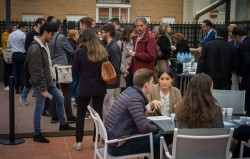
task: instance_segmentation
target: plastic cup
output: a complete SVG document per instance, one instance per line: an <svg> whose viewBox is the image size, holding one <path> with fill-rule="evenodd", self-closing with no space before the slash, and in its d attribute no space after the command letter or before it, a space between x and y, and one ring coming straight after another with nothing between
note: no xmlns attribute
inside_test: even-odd
<svg viewBox="0 0 250 159"><path fill-rule="evenodd" d="M227 116L232 116L233 112L233 108L227 108Z"/></svg>
<svg viewBox="0 0 250 159"><path fill-rule="evenodd" d="M227 108L226 110L226 108L222 108L222 114L224 118Z"/></svg>
<svg viewBox="0 0 250 159"><path fill-rule="evenodd" d="M244 117L240 117L240 124L247 124L247 117L243 116Z"/></svg>
<svg viewBox="0 0 250 159"><path fill-rule="evenodd" d="M193 62L194 72L196 72L198 64L197 62Z"/></svg>
<svg viewBox="0 0 250 159"><path fill-rule="evenodd" d="M170 114L172 122L175 122L175 113L172 113Z"/></svg>

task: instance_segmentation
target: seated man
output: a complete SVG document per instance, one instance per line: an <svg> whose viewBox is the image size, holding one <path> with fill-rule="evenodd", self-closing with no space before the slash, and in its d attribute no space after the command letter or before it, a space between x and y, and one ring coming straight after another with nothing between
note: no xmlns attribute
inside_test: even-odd
<svg viewBox="0 0 250 159"><path fill-rule="evenodd" d="M123 138L126 137L141 133L148 133L150 132L157 133L158 129L155 125L151 125L149 120L145 116L145 107L148 103L146 96L150 94L153 84L153 71L145 69L140 69L135 72L133 80L134 83L134 87L129 87L120 94L117 99L112 106L105 122L105 125L109 139ZM121 142L117 144L113 145L109 145L108 150L109 153L114 156L134 154L135 153L141 153L150 152L150 142L149 137L143 137L139 138L131 139L125 142ZM159 134L153 135L154 153L154 158L159 159L160 152L160 138Z"/></svg>

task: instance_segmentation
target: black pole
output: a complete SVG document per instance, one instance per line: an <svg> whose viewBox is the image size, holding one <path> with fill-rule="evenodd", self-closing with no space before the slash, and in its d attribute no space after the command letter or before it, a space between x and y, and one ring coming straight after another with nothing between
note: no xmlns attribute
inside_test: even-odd
<svg viewBox="0 0 250 159"><path fill-rule="evenodd" d="M10 26L11 22L11 0L6 0L6 28L8 28Z"/></svg>
<svg viewBox="0 0 250 159"><path fill-rule="evenodd" d="M226 0L226 7L225 20L225 25L229 25L230 21L230 12L231 4L231 0Z"/></svg>
<svg viewBox="0 0 250 159"><path fill-rule="evenodd" d="M9 129L10 127L9 132L9 139L3 139L1 142L1 144L6 145L14 145L21 144L25 142L24 139L16 139L15 136L15 117L14 100L14 86L15 80L14 76L9 76L9 122L10 124Z"/></svg>

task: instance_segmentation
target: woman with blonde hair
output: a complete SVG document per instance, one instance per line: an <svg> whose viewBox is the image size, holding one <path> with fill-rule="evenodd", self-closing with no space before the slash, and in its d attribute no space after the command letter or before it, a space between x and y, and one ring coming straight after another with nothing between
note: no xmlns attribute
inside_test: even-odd
<svg viewBox="0 0 250 159"><path fill-rule="evenodd" d="M205 74L195 74L191 79L188 85L188 87L182 102L181 103L176 109L176 126L180 128L222 128L224 127L223 122L222 111L218 103L212 94L213 88L213 83L211 77Z"/></svg>
<svg viewBox="0 0 250 159"><path fill-rule="evenodd" d="M87 108L91 99L92 99L93 103L93 107L97 112L102 117L103 102L106 91L106 85L101 79L101 70L102 62L108 55L106 50L100 42L93 30L94 29L88 28L83 30L81 34L80 45L76 51L73 68L73 72L79 73L80 77L78 91L78 96L76 100L77 106L76 134L76 142L72 147L77 150L82 150L82 144L84 125L84 121ZM96 134L94 132L93 141Z"/></svg>

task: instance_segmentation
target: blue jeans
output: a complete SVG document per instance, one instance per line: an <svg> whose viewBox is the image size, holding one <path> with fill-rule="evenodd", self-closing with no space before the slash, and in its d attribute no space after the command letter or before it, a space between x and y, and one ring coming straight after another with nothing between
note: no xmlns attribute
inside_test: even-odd
<svg viewBox="0 0 250 159"><path fill-rule="evenodd" d="M108 152L112 155L115 156L128 155L137 153L141 153L150 152L150 142L149 137L145 136L147 137L143 137L132 139L131 139L127 141L122 145L118 147L109 146L108 148ZM159 159L160 157L160 135L158 134L154 134L153 137L154 155L154 159Z"/></svg>
<svg viewBox="0 0 250 159"><path fill-rule="evenodd" d="M41 133L41 128L40 130L41 124L40 125L41 120L41 115L43 111L45 103L45 98L47 97L42 96L42 95L37 86L33 84L32 85L33 87L35 92L36 104L34 115L34 134L37 135ZM64 114L64 98L57 88L56 87L54 83L50 83L52 84L47 85L47 91L51 94L52 94L56 101L57 112L60 123L60 125L62 125L66 124L66 122Z"/></svg>
<svg viewBox="0 0 250 159"><path fill-rule="evenodd" d="M78 90L77 92L78 87L79 83L79 73L72 73L73 82L72 80L71 85L71 97L77 97L78 96L78 92L77 94Z"/></svg>
<svg viewBox="0 0 250 159"><path fill-rule="evenodd" d="M22 93L21 91L21 96L26 99L30 91L30 88L28 88L24 86Z"/></svg>

